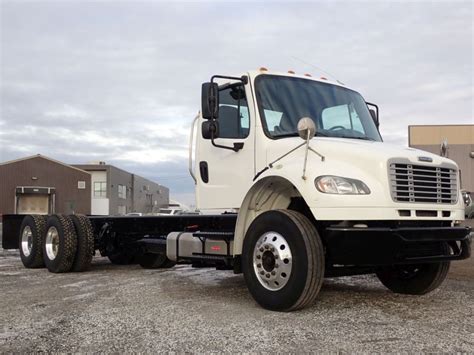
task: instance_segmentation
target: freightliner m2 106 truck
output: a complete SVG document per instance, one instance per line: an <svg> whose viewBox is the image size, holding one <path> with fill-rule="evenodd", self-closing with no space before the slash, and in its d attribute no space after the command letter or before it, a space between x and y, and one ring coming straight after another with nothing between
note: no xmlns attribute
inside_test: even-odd
<svg viewBox="0 0 474 355"><path fill-rule="evenodd" d="M271 310L286 311L301 309L315 301L325 277L375 273L382 283L393 292L420 295L436 289L446 277L451 261L468 258L470 254L470 229L459 225L464 216L464 207L460 192L460 172L454 161L416 149L396 147L383 142L379 130L378 107L365 101L360 94L338 82L291 73L272 73L263 68L237 77L216 75L202 85L202 108L192 124L189 151L189 170L195 182L197 206L200 210L225 210L234 212L210 215L151 216L7 215L3 217L3 248L18 248L25 267L47 267L50 272L81 271L87 269L96 250L113 262L121 264L136 262L146 268L168 268L178 263L189 263L196 267L214 267L242 273L252 297L263 307Z"/></svg>

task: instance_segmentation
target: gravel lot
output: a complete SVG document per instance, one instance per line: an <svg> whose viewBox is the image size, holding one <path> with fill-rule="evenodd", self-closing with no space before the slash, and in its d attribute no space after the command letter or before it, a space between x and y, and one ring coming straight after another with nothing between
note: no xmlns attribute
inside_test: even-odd
<svg viewBox="0 0 474 355"><path fill-rule="evenodd" d="M275 351L284 352L333 351L474 352L474 259L453 263L448 278L441 288L423 297L397 295L390 293L372 276L349 277L326 280L316 304L309 308L295 313L275 313L261 309L249 295L242 276L230 272L179 266L169 270L145 270L137 266L112 266L106 258L95 257L91 271L84 273L52 274L43 269L24 269L17 252L0 250L1 315L0 320L0 352L62 351L146 352L159 351L198 352L221 351L234 352Z"/></svg>

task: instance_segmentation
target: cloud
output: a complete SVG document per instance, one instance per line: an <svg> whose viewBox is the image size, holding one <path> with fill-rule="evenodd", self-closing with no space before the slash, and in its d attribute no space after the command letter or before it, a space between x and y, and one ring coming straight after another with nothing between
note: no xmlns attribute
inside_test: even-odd
<svg viewBox="0 0 474 355"><path fill-rule="evenodd" d="M386 141L406 145L408 124L472 123L473 93L473 44L472 3L460 1L453 6L451 2L377 2L245 3L84 2L80 1L52 2L17 2L1 1L1 26L0 161L38 153L71 163L104 160L149 178L155 178L171 188L171 193L189 199L193 190L192 180L187 175L187 146L190 123L200 106L200 83L217 73L236 74L263 66L283 71L290 70L328 76L325 70L360 92L369 101L376 102L381 108L381 131Z"/></svg>

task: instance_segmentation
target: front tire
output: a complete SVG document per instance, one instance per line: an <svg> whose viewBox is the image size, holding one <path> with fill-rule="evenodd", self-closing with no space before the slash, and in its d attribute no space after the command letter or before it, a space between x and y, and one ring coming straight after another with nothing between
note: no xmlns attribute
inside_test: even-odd
<svg viewBox="0 0 474 355"><path fill-rule="evenodd" d="M264 308L276 311L293 311L306 307L314 301L321 288L324 276L324 248L315 226L301 213L289 210L274 210L262 213L251 224L246 234L243 247L242 260L242 269L247 286L254 299Z"/></svg>
<svg viewBox="0 0 474 355"><path fill-rule="evenodd" d="M421 295L429 293L439 287L447 276L451 262L442 262L440 263L432 263L413 265L399 265L386 267L378 271L376 274L382 284L394 293L416 295Z"/></svg>

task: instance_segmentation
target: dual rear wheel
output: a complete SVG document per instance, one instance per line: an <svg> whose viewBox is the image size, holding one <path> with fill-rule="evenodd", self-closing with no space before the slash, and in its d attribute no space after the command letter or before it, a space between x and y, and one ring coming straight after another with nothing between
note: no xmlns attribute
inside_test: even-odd
<svg viewBox="0 0 474 355"><path fill-rule="evenodd" d="M45 216L33 215L25 216L22 223L20 231L20 253L21 259L25 267L30 268L36 268L45 266L51 272L58 273L72 271L83 271L89 268L94 251L94 240L92 227L89 220L84 215L77 215L67 216L58 214L47 217Z"/></svg>

